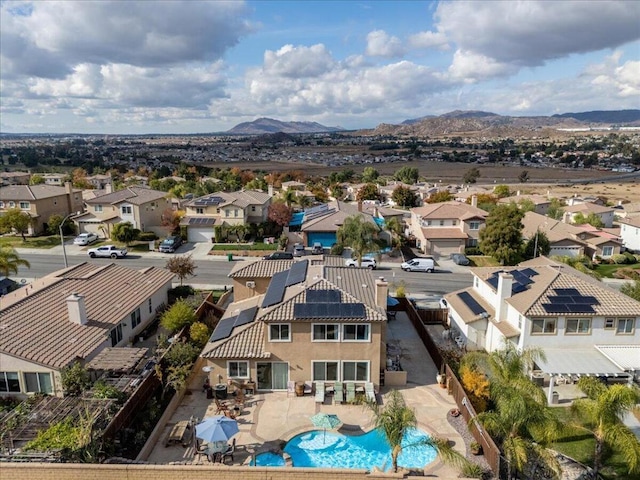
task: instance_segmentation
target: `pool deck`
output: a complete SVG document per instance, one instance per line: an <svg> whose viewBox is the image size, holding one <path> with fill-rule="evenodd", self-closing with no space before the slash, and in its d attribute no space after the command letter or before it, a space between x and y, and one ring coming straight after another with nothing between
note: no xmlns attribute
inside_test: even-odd
<svg viewBox="0 0 640 480"><path fill-rule="evenodd" d="M326 396L324 404L317 404L312 396L299 397L282 392L248 394L246 406L237 418L240 432L235 436L237 446L233 461L227 464L242 465L249 461L251 456L264 451L279 450L282 444L297 434L314 429L309 418L319 412L338 415L343 423L337 431L347 434L360 434L373 429L371 412L361 405L333 405L331 396ZM396 320L389 322L387 342L398 345L402 350L401 363L408 376L407 386L398 387L383 387L377 399L384 402L384 394L394 388L402 392L407 405L415 409L419 428L428 433L449 439L461 454L466 454L463 440L447 421L447 413L456 405L452 397L436 384L437 369L404 312L398 312ZM195 417L201 419L215 414L215 401L208 399L201 389L201 378L189 385L189 390L161 433L158 441L146 460L150 463L164 464L181 463L205 465L209 463L206 457L196 455L194 442L184 448L180 443L165 447L165 441L175 423ZM425 473L433 477L455 478L458 472L437 460L425 467Z"/></svg>

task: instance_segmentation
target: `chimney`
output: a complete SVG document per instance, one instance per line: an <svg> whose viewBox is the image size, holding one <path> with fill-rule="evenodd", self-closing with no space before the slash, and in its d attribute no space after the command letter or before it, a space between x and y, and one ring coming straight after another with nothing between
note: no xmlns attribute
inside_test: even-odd
<svg viewBox="0 0 640 480"><path fill-rule="evenodd" d="M65 189L65 193L68 195L72 195L73 193L72 183L70 182L65 182L64 185Z"/></svg>
<svg viewBox="0 0 640 480"><path fill-rule="evenodd" d="M357 203L358 208L358 212L362 212L362 201L358 201L358 205Z"/></svg>
<svg viewBox="0 0 640 480"><path fill-rule="evenodd" d="M512 291L513 277L511 274L503 272L499 274L497 290L497 299L495 313L495 318L497 322L505 320L507 308L505 300L511 296Z"/></svg>
<svg viewBox="0 0 640 480"><path fill-rule="evenodd" d="M375 282L375 299L376 305L382 308L386 311L387 307L388 287L388 282L385 281L384 277L379 277Z"/></svg>
<svg viewBox="0 0 640 480"><path fill-rule="evenodd" d="M618 200L617 202L617 206L621 206L623 205L622 201L623 202L622 200Z"/></svg>
<svg viewBox="0 0 640 480"><path fill-rule="evenodd" d="M80 295L76 293L73 293L66 299L69 316L70 321L76 324L83 325L87 324L87 317L84 296Z"/></svg>
<svg viewBox="0 0 640 480"><path fill-rule="evenodd" d="M517 190L516 195L516 196L520 196L521 195L521 191L519 190Z"/></svg>
<svg viewBox="0 0 640 480"><path fill-rule="evenodd" d="M275 196L274 195L274 191L273 186L274 185L270 184L268 186L268 195L271 197Z"/></svg>
<svg viewBox="0 0 640 480"><path fill-rule="evenodd" d="M111 182L107 182L109 183L105 183L104 188L105 194L109 194L113 192L113 188Z"/></svg>
<svg viewBox="0 0 640 480"><path fill-rule="evenodd" d="M562 222L565 223L570 224L572 216L570 212L564 212L562 218Z"/></svg>
<svg viewBox="0 0 640 480"><path fill-rule="evenodd" d="M471 206L477 208L478 200L477 195L472 195L471 200Z"/></svg>

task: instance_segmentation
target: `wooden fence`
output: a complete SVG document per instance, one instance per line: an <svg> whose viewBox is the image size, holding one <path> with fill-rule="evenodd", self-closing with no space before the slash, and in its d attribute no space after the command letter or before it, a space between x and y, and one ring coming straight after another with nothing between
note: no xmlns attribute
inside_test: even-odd
<svg viewBox="0 0 640 480"><path fill-rule="evenodd" d="M444 360L437 346L429 334L417 310L412 303L405 298L399 299L415 330L425 346L439 371L441 371Z"/></svg>

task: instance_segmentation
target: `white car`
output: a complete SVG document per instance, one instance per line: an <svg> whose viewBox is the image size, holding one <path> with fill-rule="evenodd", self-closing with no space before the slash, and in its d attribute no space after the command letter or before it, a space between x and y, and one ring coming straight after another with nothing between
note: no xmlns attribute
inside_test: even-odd
<svg viewBox="0 0 640 480"><path fill-rule="evenodd" d="M98 240L98 236L96 234L92 233L80 233L74 240L74 244L77 245L82 245L80 246L88 245Z"/></svg>
<svg viewBox="0 0 640 480"><path fill-rule="evenodd" d="M106 245L102 246L88 250L88 255L92 258L100 257L121 258L125 257L128 253L126 248L120 248L113 245Z"/></svg>
<svg viewBox="0 0 640 480"><path fill-rule="evenodd" d="M375 269L377 268L377 264L375 259L367 257L362 257L360 265L357 259L348 259L345 263L346 266L351 267L356 267L360 266L364 268Z"/></svg>

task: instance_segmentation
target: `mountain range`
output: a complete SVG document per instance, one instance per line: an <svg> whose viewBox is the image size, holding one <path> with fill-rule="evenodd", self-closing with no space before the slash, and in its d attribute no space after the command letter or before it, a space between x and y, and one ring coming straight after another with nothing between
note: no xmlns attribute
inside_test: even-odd
<svg viewBox="0 0 640 480"><path fill-rule="evenodd" d="M275 133L287 133L291 134L300 133L310 133L333 132L345 130L339 127L328 127L315 122L286 122L263 117L250 122L244 122L237 125L225 133L230 134L253 135Z"/></svg>

